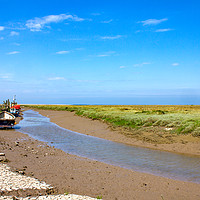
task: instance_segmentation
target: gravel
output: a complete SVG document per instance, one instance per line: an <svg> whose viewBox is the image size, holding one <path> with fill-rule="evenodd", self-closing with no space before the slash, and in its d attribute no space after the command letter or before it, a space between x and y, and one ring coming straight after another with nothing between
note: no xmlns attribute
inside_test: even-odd
<svg viewBox="0 0 200 200"><path fill-rule="evenodd" d="M26 200L96 200L96 198L92 198L87 196L76 195L72 194L67 194L69 195L51 195L45 196L31 197L21 198L23 197L17 198L15 199L23 200L21 199ZM9 196L5 197L0 197L0 200L13 200L13 197Z"/></svg>
<svg viewBox="0 0 200 200"><path fill-rule="evenodd" d="M23 189L23 190L28 189L48 189L52 188L52 187L44 182L41 182L34 178L25 176L11 171L9 167L5 164L0 164L0 190L3 191L9 191Z"/></svg>
<svg viewBox="0 0 200 200"><path fill-rule="evenodd" d="M0 163L0 191L10 191L22 189L24 190L29 189L34 189L38 190L43 189L51 189L52 187L44 182L40 182L40 181L34 178L25 176L15 172L12 172L9 167L5 164ZM5 199L10 200L17 199L22 200L20 199L27 200L51 200L55 199L62 200L96 200L96 198L90 198L92 197L77 195L73 194L69 194L67 195L51 195L32 197L28 197L24 198L20 197L4 196L0 196L0 200L4 200Z"/></svg>

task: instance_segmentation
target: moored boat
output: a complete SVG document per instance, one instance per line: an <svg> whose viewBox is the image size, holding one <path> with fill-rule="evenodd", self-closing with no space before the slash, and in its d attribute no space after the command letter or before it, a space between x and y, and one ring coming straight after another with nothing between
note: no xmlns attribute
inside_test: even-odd
<svg viewBox="0 0 200 200"><path fill-rule="evenodd" d="M14 115L16 117L18 117L20 113L21 108L20 105L15 105L10 108L10 113Z"/></svg>
<svg viewBox="0 0 200 200"><path fill-rule="evenodd" d="M17 109L13 108L11 108L10 111L10 113L14 115L16 117L20 116L19 115L19 111Z"/></svg>
<svg viewBox="0 0 200 200"><path fill-rule="evenodd" d="M0 113L0 128L12 128L15 124L15 116L12 114L8 112L4 111Z"/></svg>

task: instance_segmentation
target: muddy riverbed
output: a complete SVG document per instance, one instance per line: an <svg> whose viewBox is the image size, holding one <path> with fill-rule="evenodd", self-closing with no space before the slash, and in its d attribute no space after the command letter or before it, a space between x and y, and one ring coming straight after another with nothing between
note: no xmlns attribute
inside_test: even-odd
<svg viewBox="0 0 200 200"><path fill-rule="evenodd" d="M200 185L195 183L179 181L134 171L107 164L89 159L68 154L61 150L52 147L42 142L36 140L22 133L19 133L17 129L15 130L0 130L0 139L1 143L0 147L0 151L5 153L8 160L9 160L8 165L14 170L24 170L24 173L52 185L55 189L52 193L59 194L66 192L94 197L101 196L105 199L166 199L199 199L200 197L199 193Z"/></svg>

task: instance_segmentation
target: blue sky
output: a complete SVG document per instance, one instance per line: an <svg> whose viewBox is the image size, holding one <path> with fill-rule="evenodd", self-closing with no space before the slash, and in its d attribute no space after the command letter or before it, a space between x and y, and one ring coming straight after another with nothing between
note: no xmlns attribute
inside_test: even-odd
<svg viewBox="0 0 200 200"><path fill-rule="evenodd" d="M35 1L0 0L0 102L16 94L19 102L24 103L69 104L76 104L80 103L87 104L199 104L200 100L200 28L199 24L200 14L200 1L166 0L107 1L49 0Z"/></svg>

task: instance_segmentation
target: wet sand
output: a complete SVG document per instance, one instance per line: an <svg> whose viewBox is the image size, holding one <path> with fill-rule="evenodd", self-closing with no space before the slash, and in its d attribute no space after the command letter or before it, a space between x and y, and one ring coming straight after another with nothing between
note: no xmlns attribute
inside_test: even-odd
<svg viewBox="0 0 200 200"><path fill-rule="evenodd" d="M98 120L94 120L83 117L77 116L72 112L64 111L41 110L37 110L39 113L45 116L50 118L51 122L55 123L60 126L67 129L77 132L109 140L116 142L119 142L131 145L143 147L146 147L154 149L163 150L171 152L187 154L198 155L200 156L200 138L195 138L191 136L177 136L179 142L178 143L166 144L154 144L145 142L122 134L123 130L119 129L113 130L105 123L102 122Z"/></svg>
<svg viewBox="0 0 200 200"><path fill-rule="evenodd" d="M64 192L90 196L93 197L101 196L106 200L123 200L146 199L151 200L159 199L163 200L170 199L195 199L193 200L200 199L200 184L174 180L148 174L136 172L80 157L68 154L58 149L51 147L44 143L33 139L26 135L13 130L0 130L0 152L4 152L9 161L8 164L14 171L24 171L25 175L32 176L53 186L54 190L46 192L58 194L63 194ZM97 121L92 121L90 125L88 124L90 128L86 129L84 125L88 119L78 117L71 118L72 112L62 122L61 117L68 114L55 111L39 111L47 116L47 115L55 122L59 125L63 123L62 127L66 128L67 124L71 120L71 125L76 131L81 132L76 129L82 127L83 133L87 134L87 131L93 130L95 135L96 125L92 123L100 123ZM17 194L22 196L33 195L33 191L20 191ZM105 130L110 131L105 125L105 129L101 126L99 126L99 132L106 134ZM75 118L80 122L78 128L76 126Z"/></svg>

